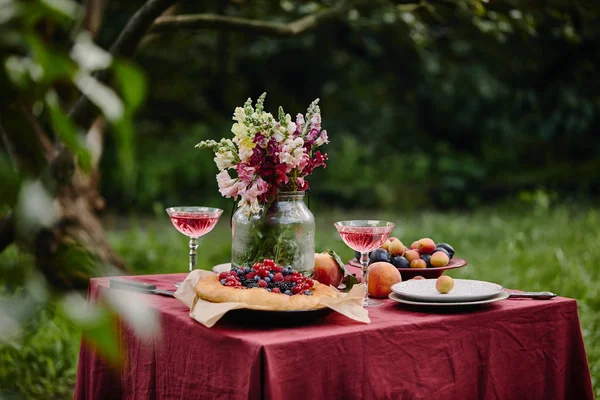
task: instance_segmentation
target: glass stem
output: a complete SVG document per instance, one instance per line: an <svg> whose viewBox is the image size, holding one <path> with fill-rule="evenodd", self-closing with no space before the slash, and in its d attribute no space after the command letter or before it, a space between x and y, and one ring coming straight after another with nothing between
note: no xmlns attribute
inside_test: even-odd
<svg viewBox="0 0 600 400"><path fill-rule="evenodd" d="M189 253L189 268L191 273L194 269L196 269L197 259L197 254L198 242L197 238L195 238L191 237L189 243L190 252Z"/></svg>
<svg viewBox="0 0 600 400"><path fill-rule="evenodd" d="M368 253L361 253L360 262L360 263L362 267L362 282L364 282L366 289L365 301L366 299L367 301L369 297L368 290L368 271L369 257Z"/></svg>

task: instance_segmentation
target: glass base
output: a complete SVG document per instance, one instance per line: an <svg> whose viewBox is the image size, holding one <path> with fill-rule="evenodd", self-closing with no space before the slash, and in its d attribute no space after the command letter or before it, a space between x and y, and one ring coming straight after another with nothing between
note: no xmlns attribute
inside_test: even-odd
<svg viewBox="0 0 600 400"><path fill-rule="evenodd" d="M383 305L384 303L381 301L368 298L364 300L363 305L365 307L375 307Z"/></svg>

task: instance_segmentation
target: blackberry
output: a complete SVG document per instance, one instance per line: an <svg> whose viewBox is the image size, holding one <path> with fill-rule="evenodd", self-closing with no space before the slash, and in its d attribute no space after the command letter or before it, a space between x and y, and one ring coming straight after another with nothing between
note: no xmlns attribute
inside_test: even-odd
<svg viewBox="0 0 600 400"><path fill-rule="evenodd" d="M249 288L254 288L258 287L258 284L254 281L248 281L248 283L243 286L245 286Z"/></svg>
<svg viewBox="0 0 600 400"><path fill-rule="evenodd" d="M277 287L283 292L290 290L293 286L293 283L290 281L281 281L275 283L275 287Z"/></svg>

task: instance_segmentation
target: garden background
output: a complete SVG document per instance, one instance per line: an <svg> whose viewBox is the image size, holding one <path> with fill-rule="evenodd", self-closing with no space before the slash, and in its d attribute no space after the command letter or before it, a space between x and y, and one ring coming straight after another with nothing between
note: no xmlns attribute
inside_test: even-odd
<svg viewBox="0 0 600 400"><path fill-rule="evenodd" d="M217 171L210 152L193 149L196 142L230 136L233 108L267 91L266 109L275 114L279 105L292 115L303 111L314 98L319 96L324 127L329 133L328 166L311 176L311 208L317 220L316 250L335 249L345 260L353 256L332 227L335 220L356 217L387 219L397 223L393 234L408 244L423 236L450 243L470 265L449 275L494 281L510 288L551 291L577 299L596 396L600 396L600 209L597 202L600 192L600 81L596 76L600 62L600 7L592 2L553 1L543 5L536 2L459 0L343 2L216 0L201 3L182 1L166 14L206 14L283 23L342 9L299 35L260 32L231 25L164 26L143 37L136 52L115 54L113 79L98 78L124 99L125 119L114 122L101 102L94 108L111 123L101 126L102 152L96 168L85 167L86 154L92 152L85 119L66 111L82 89L72 75L48 77L49 66L61 64L57 54L78 61L71 45L81 42L73 32L87 28L100 48L109 49L143 1L56 1L28 1L28 10L10 1L0 2L0 33L12 32L0 41L1 83L0 214L15 224L17 233L0 254L0 297L0 397L22 395L28 398L72 398L81 330L97 339L106 336L107 326L75 319L65 303L63 294L86 289L77 284L98 273L100 256L84 246L56 245L65 252L40 252L40 231L22 228L15 215L35 181L56 189L63 184L49 162L56 184L47 184L46 168L37 168L25 120L15 117L14 104L26 105L53 143L63 143L77 155L77 173L92 175L98 190L96 213L102 220L109 246L123 263L116 266L134 274L184 272L187 267L187 240L170 225L164 208L177 205L209 205L226 210L214 231L200 240L199 263L203 269L230 259L229 216L234 203L219 196L215 176ZM19 62L29 56L47 73L36 81L33 66ZM49 189L50 197L62 198L62 191ZM0 220L0 243L4 243L4 222ZM41 201L29 206L41 210L48 204ZM81 6L72 11L60 7L70 3Z"/></svg>

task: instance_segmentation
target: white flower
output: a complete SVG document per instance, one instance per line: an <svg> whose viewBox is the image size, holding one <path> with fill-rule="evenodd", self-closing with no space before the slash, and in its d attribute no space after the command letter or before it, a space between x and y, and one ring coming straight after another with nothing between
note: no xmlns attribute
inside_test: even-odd
<svg viewBox="0 0 600 400"><path fill-rule="evenodd" d="M285 140L285 136L280 132L278 131L277 130L273 136L273 137L276 141L276 142L280 143Z"/></svg>
<svg viewBox="0 0 600 400"><path fill-rule="evenodd" d="M302 138L299 137L294 139L289 138L285 141L281 151L279 155L280 162L286 164L293 169L294 168L298 168L304 162L306 157L306 150L303 146L304 142Z"/></svg>
<svg viewBox="0 0 600 400"><path fill-rule="evenodd" d="M248 162L253 153L253 149L248 147L240 147L238 156L239 155L241 162Z"/></svg>
<svg viewBox="0 0 600 400"><path fill-rule="evenodd" d="M242 124L246 117L244 109L241 107L237 107L234 112L234 115L233 120L237 121Z"/></svg>
<svg viewBox="0 0 600 400"><path fill-rule="evenodd" d="M293 134L296 130L296 124L290 121L289 121L287 125L287 133L289 134ZM289 116L290 115L286 116L289 117Z"/></svg>
<svg viewBox="0 0 600 400"><path fill-rule="evenodd" d="M215 163L220 171L227 169L231 167L235 164L235 157L231 150L223 149L225 148L220 148L216 154L216 156L214 159Z"/></svg>
<svg viewBox="0 0 600 400"><path fill-rule="evenodd" d="M234 135L235 135L234 142L247 135L247 129L245 125L241 123L234 123L231 130Z"/></svg>
<svg viewBox="0 0 600 400"><path fill-rule="evenodd" d="M262 208L259 203L257 199L253 199L247 200L246 198L242 198L239 203L240 208L241 208L243 213L247 216L249 216L253 214L257 214Z"/></svg>

